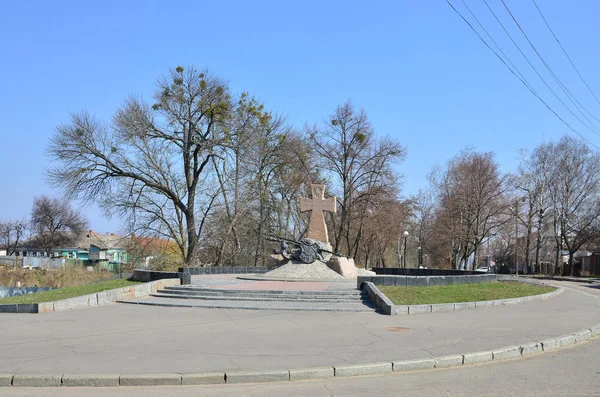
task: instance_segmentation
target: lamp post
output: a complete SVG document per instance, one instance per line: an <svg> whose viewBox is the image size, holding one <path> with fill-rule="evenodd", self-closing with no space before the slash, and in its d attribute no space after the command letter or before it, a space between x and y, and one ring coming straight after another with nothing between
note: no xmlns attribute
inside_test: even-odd
<svg viewBox="0 0 600 397"><path fill-rule="evenodd" d="M404 240L404 249L403 262L403 267L406 268L406 264L407 246L407 238L409 234L408 230L403 232Z"/></svg>
<svg viewBox="0 0 600 397"><path fill-rule="evenodd" d="M422 264L422 248L420 245L418 248L418 255L417 262L418 268L421 268Z"/></svg>

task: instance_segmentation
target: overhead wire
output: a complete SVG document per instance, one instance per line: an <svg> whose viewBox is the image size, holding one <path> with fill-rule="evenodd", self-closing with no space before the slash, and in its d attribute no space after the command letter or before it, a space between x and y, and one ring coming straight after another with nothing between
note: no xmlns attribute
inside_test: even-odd
<svg viewBox="0 0 600 397"><path fill-rule="evenodd" d="M529 38L504 0L500 0L504 7L527 41L547 70L570 101L580 113L595 129L594 133L600 136L600 130L596 126L582 111L580 107L586 111L591 117L600 122L600 120L594 115L584 106L580 103L566 86L562 82L547 63L543 57Z"/></svg>
<svg viewBox="0 0 600 397"><path fill-rule="evenodd" d="M447 3L458 16L463 20L482 42L505 66L541 103L569 129L589 144L600 150L600 147L596 145L588 139L557 113L525 80L526 79L520 77L508 64L485 40L481 35L465 17L449 0L446 0Z"/></svg>
<svg viewBox="0 0 600 397"><path fill-rule="evenodd" d="M554 96L565 108L568 112L587 128L595 134L600 135L600 131L596 126L596 130L594 130L594 126L590 121L591 126L587 124L578 116L572 110L559 96L550 86L548 83L533 64L529 58L524 52L507 29L486 0L483 0L488 9L494 17L497 22L508 37L515 46L519 52L524 58L529 65L534 71L539 78ZM566 97L570 99L568 95Z"/></svg>
<svg viewBox="0 0 600 397"><path fill-rule="evenodd" d="M591 88L578 69L575 65L571 58L566 51L550 26L542 12L538 6L535 0L532 1L541 17L561 49L580 78L591 94L600 105L600 101Z"/></svg>
<svg viewBox="0 0 600 397"><path fill-rule="evenodd" d="M493 37L482 24L477 17L472 11L465 1L466 0L460 0L465 7L469 13L477 23L481 29L485 32L487 36L496 47L501 54L503 55L506 60L520 77L525 81L525 77L513 63L494 39ZM532 90L534 89L526 82Z"/></svg>

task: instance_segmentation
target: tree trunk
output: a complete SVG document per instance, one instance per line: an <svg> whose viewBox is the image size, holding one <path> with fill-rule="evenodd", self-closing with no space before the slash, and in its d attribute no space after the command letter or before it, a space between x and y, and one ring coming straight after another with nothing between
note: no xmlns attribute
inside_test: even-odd
<svg viewBox="0 0 600 397"><path fill-rule="evenodd" d="M536 249L535 260L536 266L539 270L540 274L542 272L539 258L540 254L541 244L541 235L543 219L543 211L541 208L540 211L538 222L538 227L536 243Z"/></svg>

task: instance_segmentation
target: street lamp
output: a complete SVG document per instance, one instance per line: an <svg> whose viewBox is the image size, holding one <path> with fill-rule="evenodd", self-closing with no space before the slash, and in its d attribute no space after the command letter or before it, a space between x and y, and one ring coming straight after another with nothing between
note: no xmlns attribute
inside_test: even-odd
<svg viewBox="0 0 600 397"><path fill-rule="evenodd" d="M417 262L418 268L421 268L422 262L422 248L420 245L418 248L418 255Z"/></svg>
<svg viewBox="0 0 600 397"><path fill-rule="evenodd" d="M409 232L408 231L404 231L403 233L404 239L404 256L403 260L404 262L403 267L406 268L406 264L407 246L407 237L409 236Z"/></svg>

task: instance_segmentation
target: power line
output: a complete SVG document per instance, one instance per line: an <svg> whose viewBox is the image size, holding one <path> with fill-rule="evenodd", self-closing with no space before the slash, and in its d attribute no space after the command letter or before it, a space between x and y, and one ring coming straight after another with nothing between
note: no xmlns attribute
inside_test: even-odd
<svg viewBox="0 0 600 397"><path fill-rule="evenodd" d="M539 78L554 96L567 110L574 117L581 123L589 129L594 133L600 135L599 131L594 131L593 126L591 127L575 114L571 109L558 95L550 86L530 60L512 36L508 31L502 22L488 3L487 0L483 0L488 9L494 17L503 30L524 58L529 65L534 71ZM569 98L567 94L567 98Z"/></svg>
<svg viewBox="0 0 600 397"><path fill-rule="evenodd" d="M512 62L508 56L506 55L502 49L497 43L489 32L484 27L476 16L471 10L464 0L461 0L462 3L479 26L486 34L499 51L504 57L520 77L525 80L524 76L519 70ZM528 88L534 89L532 88L528 83Z"/></svg>
<svg viewBox="0 0 600 397"><path fill-rule="evenodd" d="M552 113L564 124L572 131L592 146L600 150L600 147L593 143L578 131L576 130L554 110L550 107L548 103L541 98L530 86L525 80L520 77L511 69L503 58L492 48L472 25L454 6L449 0L446 0L447 3L460 18L466 23L482 42L507 68L525 87L529 89L532 94Z"/></svg>
<svg viewBox="0 0 600 397"><path fill-rule="evenodd" d="M600 120L593 115L587 108L580 103L570 91L562 82L547 63L530 39L513 14L509 8L504 0L500 0L506 10L525 38L540 60L559 86L563 92L579 112L595 129L594 133L600 135L600 131L593 123L581 110L578 105L582 108L595 119L600 122Z"/></svg>
<svg viewBox="0 0 600 397"><path fill-rule="evenodd" d="M566 51L552 29L541 11L537 4L535 0L532 0L536 8L547 27L565 55L576 72L589 91L598 103L600 104L600 101L594 93L591 88L583 77Z"/></svg>

